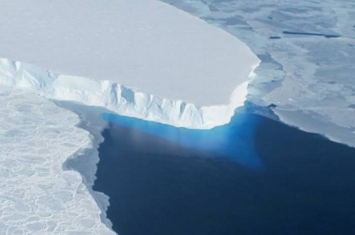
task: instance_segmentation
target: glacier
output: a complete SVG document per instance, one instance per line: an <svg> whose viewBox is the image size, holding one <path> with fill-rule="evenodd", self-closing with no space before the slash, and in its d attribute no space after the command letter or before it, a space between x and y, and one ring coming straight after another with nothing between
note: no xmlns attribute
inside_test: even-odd
<svg viewBox="0 0 355 235"><path fill-rule="evenodd" d="M304 130L322 134L335 141L354 146L355 122L355 88L353 80L355 47L354 29L355 6L352 1L327 1L297 2L288 0L283 2L211 0L163 0L185 11L154 0L107 0L104 5L101 1L61 0L54 2L44 0L0 0L0 99L1 103L0 158L0 206L2 213L0 220L0 234L7 234L111 234L109 221L104 218L104 208L90 189L93 178L88 184L83 176L74 171L63 170L62 166L68 158L74 158L86 149L96 147L88 133L75 127L79 121L77 115L56 106L47 100L72 101L91 106L99 106L119 114L181 127L205 129L228 123L235 110L247 100L261 106L274 106L273 110L280 120Z"/></svg>
<svg viewBox="0 0 355 235"><path fill-rule="evenodd" d="M258 65L260 60L243 42L223 30L213 26L198 18L165 3L155 0L132 0L108 1L104 4L93 0L83 2L78 0L63 0L53 3L43 0L37 2L20 0L6 1L2 0L0 11L0 52L1 62L2 84L31 89L36 93L52 99L77 101L89 105L101 106L118 113L181 127L204 129L227 123L237 107L241 106L246 99L248 82L254 70Z"/></svg>

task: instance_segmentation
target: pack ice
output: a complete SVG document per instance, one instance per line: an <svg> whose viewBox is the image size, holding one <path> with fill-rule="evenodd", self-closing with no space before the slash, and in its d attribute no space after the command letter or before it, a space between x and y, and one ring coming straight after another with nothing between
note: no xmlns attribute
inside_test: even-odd
<svg viewBox="0 0 355 235"><path fill-rule="evenodd" d="M104 107L117 113L181 127L196 128L208 128L227 123L237 107L243 105L247 94L248 80L259 63L258 59L244 43L224 31L169 5L156 0L118 0L96 1L62 0L54 2L43 0L0 0L0 57L5 58L0 60L0 84L8 86L24 88L51 99L75 101L89 105Z"/></svg>
<svg viewBox="0 0 355 235"><path fill-rule="evenodd" d="M82 234L109 235L116 234L100 219L103 213L85 185L82 177L78 172L69 170L63 171L63 164L68 158L81 153L92 144L92 139L87 132L75 126L80 121L76 114L61 108L43 98L26 91L2 87L0 91L0 181L0 235L26 234L31 235L43 235L56 234L67 235Z"/></svg>

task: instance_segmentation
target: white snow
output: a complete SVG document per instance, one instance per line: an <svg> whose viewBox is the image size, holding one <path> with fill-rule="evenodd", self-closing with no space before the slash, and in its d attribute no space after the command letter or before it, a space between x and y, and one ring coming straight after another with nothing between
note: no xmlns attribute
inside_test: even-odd
<svg viewBox="0 0 355 235"><path fill-rule="evenodd" d="M120 113L179 126L194 128L208 128L226 123L233 114L233 110L245 102L246 84L250 74L259 63L258 59L245 44L230 34L174 7L156 0L108 0L104 3L96 0L62 0L54 2L43 0L0 0L0 57L7 58L11 61L19 61L34 64L44 69L71 76L61 76L59 81L55 82L53 93L47 97L60 99L80 101L88 104L106 106L105 94L98 94L116 82L120 90L124 85L128 90L123 92L132 99L125 100L133 106L124 112L125 104L115 104L114 111L121 110ZM39 70L30 65L21 66L24 72L31 74L32 82L22 80L24 84L16 84L37 89L38 84L34 80L42 79L31 72ZM214 110L222 110L222 112L213 114ZM235 94L236 87L241 93ZM0 65L4 71L6 66ZM70 91L71 85L75 91Z"/></svg>
<svg viewBox="0 0 355 235"><path fill-rule="evenodd" d="M50 101L27 92L15 89L9 89L2 87L0 91L0 180L0 235L20 234L37 235L60 234L66 235L83 234L98 234L102 235L115 234L101 222L100 216L101 211L84 184L79 173L74 171L63 171L63 164L66 160L91 145L89 133L75 126L79 121L77 116L69 111L58 107Z"/></svg>
<svg viewBox="0 0 355 235"><path fill-rule="evenodd" d="M74 126L79 122L77 116L32 93L53 99L76 101L84 104L104 107L118 113L173 125L194 128L208 128L228 122L236 107L242 105L247 95L248 79L253 77L247 99L259 105L277 104L276 114L285 122L306 130L323 134L334 140L354 146L355 122L355 84L353 80L355 53L354 25L355 17L355 4L351 1L295 1L273 2L240 0L236 1L205 0L201 1L164 0L221 27L245 41L262 60L261 65L252 73L259 61L246 45L233 36L194 17L156 0L60 0L56 1L40 0L0 0L0 57L5 58L0 60L0 207L0 234L114 234L100 220L101 211L82 181L82 177L75 171L63 171L62 164L69 157L92 144L86 132ZM340 35L340 38L309 37L282 35L283 30L311 32ZM280 40L270 40L269 36L281 36ZM9 89L4 87L20 88L26 90Z"/></svg>

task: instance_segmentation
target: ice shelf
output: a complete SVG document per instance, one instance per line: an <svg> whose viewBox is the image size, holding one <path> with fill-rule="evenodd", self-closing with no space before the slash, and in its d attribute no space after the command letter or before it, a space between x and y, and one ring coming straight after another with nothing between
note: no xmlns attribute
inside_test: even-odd
<svg viewBox="0 0 355 235"><path fill-rule="evenodd" d="M13 85L29 88L42 95L59 100L72 100L91 105L103 106L121 114L188 128L209 128L229 122L235 108L242 105L246 98L248 81L250 75L259 64L259 60L245 44L230 34L174 7L156 0L141 0L97 1L61 0L54 3L43 0L33 1L14 0L1 2L0 15L0 57L9 58L0 62L2 84L8 83L10 78L14 79Z"/></svg>

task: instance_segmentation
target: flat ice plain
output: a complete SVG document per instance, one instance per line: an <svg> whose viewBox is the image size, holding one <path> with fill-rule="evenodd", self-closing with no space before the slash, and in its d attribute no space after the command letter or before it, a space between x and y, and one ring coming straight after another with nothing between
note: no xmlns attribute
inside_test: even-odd
<svg viewBox="0 0 355 235"><path fill-rule="evenodd" d="M121 114L189 128L209 128L229 122L235 108L241 106L246 99L248 80L253 71L259 65L259 60L246 44L220 28L212 26L200 19L165 3L155 0L109 0L104 2L93 0L61 0L54 3L44 0L0 0L0 57L9 59L0 61L1 75L7 80L14 79L13 85L29 88L47 97L62 100L74 100L90 105L103 106ZM26 64L34 64L43 69ZM27 62L24 65L15 61Z"/></svg>

